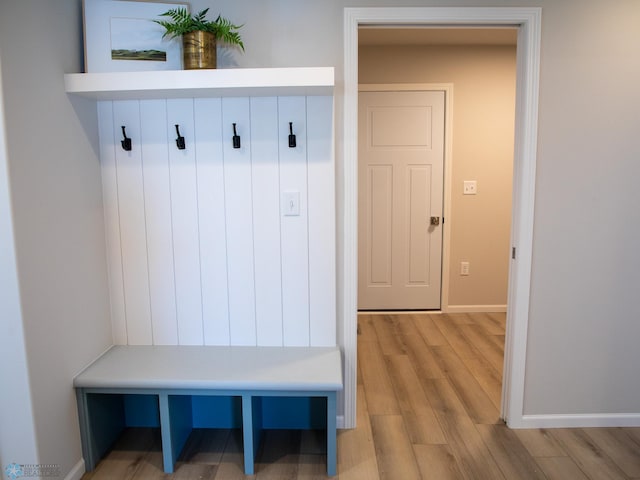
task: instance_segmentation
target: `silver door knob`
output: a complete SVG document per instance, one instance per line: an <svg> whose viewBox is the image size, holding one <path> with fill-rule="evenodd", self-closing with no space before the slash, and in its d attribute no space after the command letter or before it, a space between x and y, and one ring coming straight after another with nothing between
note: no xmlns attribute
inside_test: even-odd
<svg viewBox="0 0 640 480"><path fill-rule="evenodd" d="M434 226L438 226L440 223L440 217L433 216L431 217L430 218L430 225Z"/></svg>

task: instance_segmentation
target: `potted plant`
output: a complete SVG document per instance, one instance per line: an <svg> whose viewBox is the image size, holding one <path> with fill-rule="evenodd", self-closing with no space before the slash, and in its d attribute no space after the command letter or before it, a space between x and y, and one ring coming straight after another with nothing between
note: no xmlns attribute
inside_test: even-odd
<svg viewBox="0 0 640 480"><path fill-rule="evenodd" d="M238 32L241 27L232 23L219 15L214 21L205 20L209 7L194 15L190 15L186 8L181 7L169 10L160 16L170 17L171 21L159 20L153 20L166 29L165 35L171 38L182 36L184 69L216 68L217 59L216 54L216 42L219 41L240 47L244 52L244 45Z"/></svg>

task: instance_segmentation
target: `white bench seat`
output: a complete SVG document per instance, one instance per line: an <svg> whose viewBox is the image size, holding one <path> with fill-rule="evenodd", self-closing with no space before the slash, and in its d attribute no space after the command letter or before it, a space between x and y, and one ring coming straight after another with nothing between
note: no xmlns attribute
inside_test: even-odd
<svg viewBox="0 0 640 480"><path fill-rule="evenodd" d="M90 400L101 394L109 402L107 395L122 394L157 396L162 440L164 471L170 474L192 428L190 396L220 396L241 397L245 473L249 475L254 472L254 458L259 444L262 418L261 401L262 397L326 397L327 455L327 473L332 476L336 474L336 393L343 389L341 353L337 347L239 347L195 346L114 346L73 379L77 394L84 460L87 470L91 471L119 432L108 419L101 418L109 409Z"/></svg>

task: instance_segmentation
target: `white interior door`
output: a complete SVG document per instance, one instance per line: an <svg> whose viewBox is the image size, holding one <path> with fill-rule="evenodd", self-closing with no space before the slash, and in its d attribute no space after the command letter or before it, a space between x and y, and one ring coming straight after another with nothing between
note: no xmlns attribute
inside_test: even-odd
<svg viewBox="0 0 640 480"><path fill-rule="evenodd" d="M359 273L358 308L364 310L439 309L441 296L444 135L444 91L368 91L359 93Z"/></svg>

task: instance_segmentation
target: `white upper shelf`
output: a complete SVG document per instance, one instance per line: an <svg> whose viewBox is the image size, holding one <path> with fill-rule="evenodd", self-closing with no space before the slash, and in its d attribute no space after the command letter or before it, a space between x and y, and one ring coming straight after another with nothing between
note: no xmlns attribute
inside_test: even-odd
<svg viewBox="0 0 640 480"><path fill-rule="evenodd" d="M159 71L65 74L65 91L69 93L99 100L110 100L238 96L316 95L332 95L334 84L334 67L305 67L303 68L265 68Z"/></svg>

